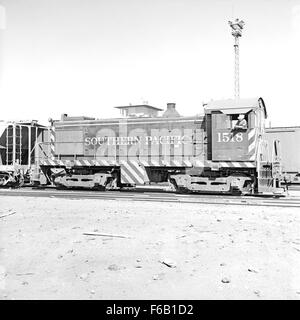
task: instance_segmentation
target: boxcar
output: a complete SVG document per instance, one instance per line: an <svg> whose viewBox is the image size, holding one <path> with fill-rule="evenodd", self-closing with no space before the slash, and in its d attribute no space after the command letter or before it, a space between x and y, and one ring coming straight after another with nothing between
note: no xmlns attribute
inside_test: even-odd
<svg viewBox="0 0 300 320"><path fill-rule="evenodd" d="M0 122L0 186L13 186L15 187L23 185L24 182L30 181L36 166L38 166L37 160L35 155L38 138L45 129L45 127L40 125L34 120L29 120L31 121Z"/></svg>
<svg viewBox="0 0 300 320"><path fill-rule="evenodd" d="M266 128L266 137L269 142L273 141L274 139L278 139L280 142L280 150L282 166L282 173L285 181L293 183L300 183L300 127L273 127L271 128Z"/></svg>

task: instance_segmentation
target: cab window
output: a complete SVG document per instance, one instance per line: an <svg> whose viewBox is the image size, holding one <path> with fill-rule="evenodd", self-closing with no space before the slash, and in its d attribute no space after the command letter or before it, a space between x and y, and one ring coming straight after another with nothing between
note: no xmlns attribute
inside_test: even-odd
<svg viewBox="0 0 300 320"><path fill-rule="evenodd" d="M231 129L234 129L238 121L239 114L234 114L230 115L230 117ZM247 129L249 126L249 119L248 114L244 114L245 117L243 118L246 120L247 124Z"/></svg>

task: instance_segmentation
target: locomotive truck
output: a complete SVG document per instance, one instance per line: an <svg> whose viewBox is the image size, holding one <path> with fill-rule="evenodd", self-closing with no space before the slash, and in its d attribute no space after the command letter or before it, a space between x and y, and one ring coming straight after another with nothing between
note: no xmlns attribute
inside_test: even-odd
<svg viewBox="0 0 300 320"><path fill-rule="evenodd" d="M280 155L278 151L278 143L276 139L270 143L265 139L265 121L267 114L265 104L262 98L211 101L203 105L205 114L186 117L179 114L174 103L169 103L165 112L160 116L161 109L146 104L116 107L122 112L120 118L98 119L82 116L74 117L63 114L60 120L51 121L50 136L46 144L50 144L51 153L39 160L41 176L45 177L44 183L52 184L60 188L85 188L103 190L112 190L152 184L168 183L172 189L181 192L227 193L228 194L262 194L277 195L284 192L280 185L281 169ZM241 113L247 121L247 128L236 129L236 122Z"/></svg>

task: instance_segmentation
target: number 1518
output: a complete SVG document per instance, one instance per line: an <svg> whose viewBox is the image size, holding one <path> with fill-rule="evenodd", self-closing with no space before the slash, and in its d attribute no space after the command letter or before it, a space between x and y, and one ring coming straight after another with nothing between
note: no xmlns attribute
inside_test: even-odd
<svg viewBox="0 0 300 320"><path fill-rule="evenodd" d="M233 134L224 132L222 133L217 133L218 138L217 141L218 142L242 142L243 140L243 134L241 132L236 134Z"/></svg>

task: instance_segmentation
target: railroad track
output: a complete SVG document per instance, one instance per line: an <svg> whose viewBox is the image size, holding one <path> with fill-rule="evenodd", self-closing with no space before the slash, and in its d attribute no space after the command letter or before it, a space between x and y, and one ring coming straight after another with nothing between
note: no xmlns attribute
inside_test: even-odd
<svg viewBox="0 0 300 320"><path fill-rule="evenodd" d="M127 191L104 191L106 192L79 190L58 190L51 188L40 189L26 188L19 189L4 189L0 190L0 196L14 196L37 197L42 197L59 198L79 200L80 199L97 199L106 200L137 201L159 202L180 203L212 204L229 205L271 206L282 207L300 207L300 190L292 191L290 195L284 198L269 198L263 197L241 196L214 195L186 194L179 194L167 192L149 191L150 190L145 191L139 190L139 192Z"/></svg>

